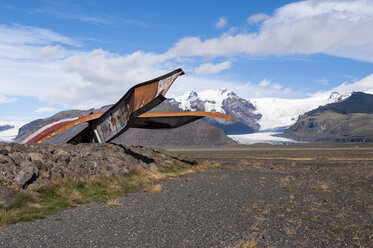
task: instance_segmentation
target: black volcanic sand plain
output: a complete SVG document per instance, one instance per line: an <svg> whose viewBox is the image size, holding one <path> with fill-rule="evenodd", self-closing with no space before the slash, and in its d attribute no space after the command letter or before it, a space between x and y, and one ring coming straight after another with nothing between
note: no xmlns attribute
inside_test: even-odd
<svg viewBox="0 0 373 248"><path fill-rule="evenodd" d="M140 192L130 194L118 200L124 205L112 207L102 204L91 204L67 210L42 220L0 227L0 247L371 247L373 240L373 145L355 144L298 144L300 145L278 146L263 145L216 148L179 148L167 149L198 160L214 160L221 163L220 167L211 169L203 173L187 175L170 180L161 181L162 192L157 194Z"/></svg>

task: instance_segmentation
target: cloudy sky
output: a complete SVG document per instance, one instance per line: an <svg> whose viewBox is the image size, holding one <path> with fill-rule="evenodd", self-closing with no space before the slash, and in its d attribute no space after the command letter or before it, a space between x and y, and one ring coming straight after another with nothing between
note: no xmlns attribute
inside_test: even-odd
<svg viewBox="0 0 373 248"><path fill-rule="evenodd" d="M112 103L119 99L131 86L181 67L187 74L178 79L168 93L169 98L182 95L185 91L228 88L245 98L272 97L289 98L301 98L335 89L346 90L361 90L365 87L373 87L373 11L373 0L325 0L291 1L272 0L256 1L125 1L106 0L102 1L55 1L1 0L0 5L0 120L11 121L27 121L48 116L58 111L74 108L86 109Z"/></svg>

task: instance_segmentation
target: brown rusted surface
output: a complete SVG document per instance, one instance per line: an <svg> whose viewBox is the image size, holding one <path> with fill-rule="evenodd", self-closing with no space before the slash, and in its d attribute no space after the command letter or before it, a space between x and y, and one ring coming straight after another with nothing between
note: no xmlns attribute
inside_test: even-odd
<svg viewBox="0 0 373 248"><path fill-rule="evenodd" d="M128 129L137 117L153 108L165 100L165 95L172 84L176 79L176 78L184 73L181 68L174 71L149 81L135 85L115 104L99 118L91 122L89 126L69 141L70 143L93 142L98 142L102 143L109 142Z"/></svg>
<svg viewBox="0 0 373 248"><path fill-rule="evenodd" d="M153 113L145 113L139 116L140 118L157 117L172 117L189 116L208 117L224 119L231 121L233 121L234 117L232 116L226 115L219 112L214 112L194 111L187 111L185 112L173 112Z"/></svg>
<svg viewBox="0 0 373 248"><path fill-rule="evenodd" d="M49 133L36 141L34 142L37 143L43 143L55 136L63 132L80 124L93 120L98 118L104 114L104 112L100 112L102 113L95 113L85 116L82 117L63 126Z"/></svg>

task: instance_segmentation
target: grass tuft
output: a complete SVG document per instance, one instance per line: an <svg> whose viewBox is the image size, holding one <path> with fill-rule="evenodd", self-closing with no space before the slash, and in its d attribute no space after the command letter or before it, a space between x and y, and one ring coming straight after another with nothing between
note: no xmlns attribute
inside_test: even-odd
<svg viewBox="0 0 373 248"><path fill-rule="evenodd" d="M258 243L255 241L244 241L242 242L241 242L233 246L230 247L232 248L256 248L258 247Z"/></svg>
<svg viewBox="0 0 373 248"><path fill-rule="evenodd" d="M162 185L160 184L156 184L156 185L149 187L144 190L144 192L151 193L161 193L162 189Z"/></svg>
<svg viewBox="0 0 373 248"><path fill-rule="evenodd" d="M111 199L107 201L106 205L110 207L118 206L122 206L124 204L118 201L120 200L116 199Z"/></svg>

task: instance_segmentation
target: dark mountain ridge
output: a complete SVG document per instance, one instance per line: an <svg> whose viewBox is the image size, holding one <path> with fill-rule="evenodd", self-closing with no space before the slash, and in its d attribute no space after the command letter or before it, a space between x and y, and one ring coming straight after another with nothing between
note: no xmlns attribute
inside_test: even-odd
<svg viewBox="0 0 373 248"><path fill-rule="evenodd" d="M360 92L354 92L346 99L339 102L333 103L318 107L317 109L310 111L299 117L296 123L289 127L281 136L297 140L306 141L325 141L348 142L373 142L373 95Z"/></svg>
<svg viewBox="0 0 373 248"><path fill-rule="evenodd" d="M324 112L330 111L341 114L351 114L356 113L373 114L373 95L361 92L353 92L350 97L338 102L332 103L322 106L321 106L314 110L310 111L306 114L310 116L315 116Z"/></svg>

